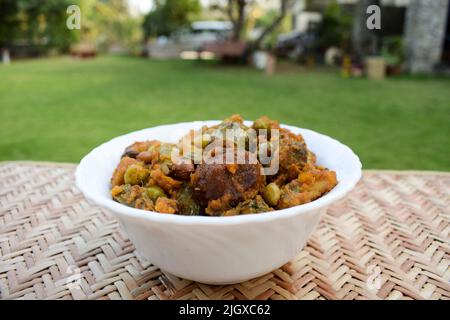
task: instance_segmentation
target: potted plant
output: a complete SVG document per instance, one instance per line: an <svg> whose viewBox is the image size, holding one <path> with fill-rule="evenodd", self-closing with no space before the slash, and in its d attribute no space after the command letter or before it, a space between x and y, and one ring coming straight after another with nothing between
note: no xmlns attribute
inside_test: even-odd
<svg viewBox="0 0 450 320"><path fill-rule="evenodd" d="M402 37L391 37L384 39L383 44L381 51L381 55L384 59L386 63L386 71L388 75L397 75L402 73L404 68L403 69L404 58L403 41Z"/></svg>

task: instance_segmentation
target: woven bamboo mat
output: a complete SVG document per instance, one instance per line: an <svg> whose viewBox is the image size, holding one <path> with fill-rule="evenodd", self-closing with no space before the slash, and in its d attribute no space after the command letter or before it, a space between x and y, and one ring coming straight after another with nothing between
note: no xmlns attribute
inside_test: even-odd
<svg viewBox="0 0 450 320"><path fill-rule="evenodd" d="M357 188L344 200L332 206L301 253L293 260L279 269L259 278L239 284L224 286L211 286L181 279L160 270L149 262L142 259L109 213L87 202L74 185L74 165L11 162L0 164L0 299L7 299L411 299L450 299L450 174L436 173L366 171Z"/></svg>

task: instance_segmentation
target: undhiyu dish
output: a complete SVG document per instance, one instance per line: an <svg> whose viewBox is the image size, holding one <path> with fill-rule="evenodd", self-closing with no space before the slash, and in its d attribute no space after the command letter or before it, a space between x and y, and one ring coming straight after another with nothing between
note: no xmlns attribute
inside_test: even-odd
<svg viewBox="0 0 450 320"><path fill-rule="evenodd" d="M331 137L306 129L280 124L266 117L244 122L240 116L232 116L222 121L198 121L163 125L132 132L112 139L95 148L82 159L76 170L76 184L85 197L114 215L140 255L165 272L183 278L211 284L225 284L243 281L263 275L283 265L300 252L325 211L354 188L361 176L361 162L351 149Z"/></svg>
<svg viewBox="0 0 450 320"><path fill-rule="evenodd" d="M233 115L215 126L204 126L198 130L191 130L176 143L170 143L152 139L136 142L126 147L111 179L111 195L115 201L135 208L167 214L220 216L229 216L267 212L299 205L313 201L333 189L338 182L334 171L316 164L316 156L308 147L301 134L296 134L285 128L280 128L279 123L264 116L254 121L251 126L246 126L240 115Z"/></svg>

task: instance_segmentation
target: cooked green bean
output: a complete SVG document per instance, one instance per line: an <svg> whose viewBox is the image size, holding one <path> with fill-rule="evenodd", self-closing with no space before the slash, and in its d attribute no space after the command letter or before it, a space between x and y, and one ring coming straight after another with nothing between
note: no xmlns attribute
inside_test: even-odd
<svg viewBox="0 0 450 320"><path fill-rule="evenodd" d="M265 187L263 195L266 202L271 206L276 206L280 198L281 194L281 192L277 184L272 182Z"/></svg>

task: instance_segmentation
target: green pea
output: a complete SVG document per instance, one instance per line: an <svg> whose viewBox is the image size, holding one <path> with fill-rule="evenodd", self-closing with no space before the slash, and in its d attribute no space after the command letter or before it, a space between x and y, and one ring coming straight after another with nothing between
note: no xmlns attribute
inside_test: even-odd
<svg viewBox="0 0 450 320"><path fill-rule="evenodd" d="M124 176L125 184L136 185L143 185L146 181L150 174L149 170L140 165L135 164L131 164L127 169Z"/></svg>
<svg viewBox="0 0 450 320"><path fill-rule="evenodd" d="M265 201L271 206L276 206L280 198L281 194L281 192L277 184L272 182L265 187L263 194Z"/></svg>
<svg viewBox="0 0 450 320"><path fill-rule="evenodd" d="M166 195L163 189L157 186L152 186L147 188L147 193L150 198L154 201L155 201L160 197L166 197Z"/></svg>

